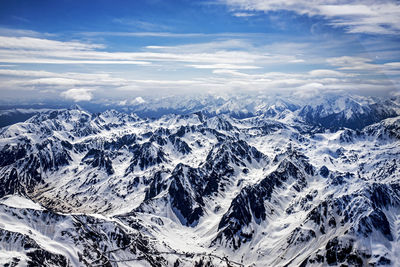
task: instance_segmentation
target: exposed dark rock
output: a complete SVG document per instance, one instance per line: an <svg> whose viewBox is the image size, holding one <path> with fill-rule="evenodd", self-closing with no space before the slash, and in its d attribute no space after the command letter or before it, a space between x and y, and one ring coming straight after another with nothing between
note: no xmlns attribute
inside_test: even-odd
<svg viewBox="0 0 400 267"><path fill-rule="evenodd" d="M319 173L322 177L326 178L328 177L330 172L329 173L329 169L325 166L322 166L319 171Z"/></svg>
<svg viewBox="0 0 400 267"><path fill-rule="evenodd" d="M142 144L135 144L131 149L133 156L131 160L130 164L126 171L126 175L134 171L134 167L138 167L143 170L155 165L160 164L167 161L166 156L162 149L157 147L150 142L146 142Z"/></svg>
<svg viewBox="0 0 400 267"><path fill-rule="evenodd" d="M114 174L114 170L112 164L112 162L108 154L108 153L103 150L94 149L90 149L87 154L86 154L82 160L82 162L94 168L98 168L100 170L104 170L109 175L110 175Z"/></svg>

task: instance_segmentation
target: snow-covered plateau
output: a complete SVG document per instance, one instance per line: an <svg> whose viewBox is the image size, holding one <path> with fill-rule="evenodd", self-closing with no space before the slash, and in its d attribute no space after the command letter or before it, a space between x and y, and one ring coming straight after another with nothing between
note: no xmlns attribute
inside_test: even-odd
<svg viewBox="0 0 400 267"><path fill-rule="evenodd" d="M291 266L400 266L400 98L376 98L344 96L322 98L312 104L299 103L280 98L275 100L234 98L216 101L189 102L186 114L177 115L169 112L158 118L140 117L134 114L110 110L100 113L91 113L79 108L40 111L26 121L0 128L0 264L7 266ZM157 111L161 103L144 103L141 107Z"/></svg>

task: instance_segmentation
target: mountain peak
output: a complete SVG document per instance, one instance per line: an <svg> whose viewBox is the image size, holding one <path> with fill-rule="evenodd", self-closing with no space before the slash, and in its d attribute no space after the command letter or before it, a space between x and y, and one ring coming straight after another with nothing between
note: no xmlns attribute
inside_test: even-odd
<svg viewBox="0 0 400 267"><path fill-rule="evenodd" d="M75 103L76 104L72 104L68 109L69 110L75 110L84 111L84 109L79 105Z"/></svg>

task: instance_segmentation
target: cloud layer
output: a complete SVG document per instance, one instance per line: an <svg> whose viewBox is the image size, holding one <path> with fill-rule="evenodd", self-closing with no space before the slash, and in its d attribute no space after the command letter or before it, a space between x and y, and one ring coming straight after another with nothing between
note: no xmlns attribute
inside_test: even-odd
<svg viewBox="0 0 400 267"><path fill-rule="evenodd" d="M400 3L397 1L384 0L380 1L366 0L352 0L348 1L338 0L316 0L312 1L304 0L271 0L267 1L263 0L222 0L223 3L231 7L235 11L233 15L242 13L237 11L261 11L265 12L286 10L294 12L301 15L316 16L322 16L329 20L329 24L338 27L343 27L347 32L352 33L385 34L398 34L400 31Z"/></svg>
<svg viewBox="0 0 400 267"><path fill-rule="evenodd" d="M248 38L214 40L207 42L180 44L172 46L145 46L138 51L124 52L105 51L106 45L79 42L61 41L40 37L14 37L0 36L0 63L19 64L18 69L9 64L0 68L0 89L4 92L10 88L14 91L36 92L37 96L57 96L77 102L103 98L109 99L130 98L125 104L137 102L138 96L202 93L219 94L229 92L294 92L299 97L322 91L339 91L344 90L365 93L385 93L399 89L400 62L394 61L376 62L372 59L356 55L352 56L324 57L317 53L313 43L294 43L286 42L257 45ZM128 75L126 68L117 68L110 72L102 65L134 65ZM69 66L79 66L85 71L63 71ZM64 66L62 71L52 71L54 64ZM35 62L35 70L22 68Z"/></svg>

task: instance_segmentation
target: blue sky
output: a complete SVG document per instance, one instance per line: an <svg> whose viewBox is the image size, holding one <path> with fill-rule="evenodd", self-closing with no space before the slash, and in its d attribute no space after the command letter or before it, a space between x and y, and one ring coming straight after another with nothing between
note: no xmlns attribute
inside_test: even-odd
<svg viewBox="0 0 400 267"><path fill-rule="evenodd" d="M349 92L367 95L399 95L400 86L400 3L396 1L368 1L319 0L313 1L295 0L236 0L192 1L186 0L98 1L34 1L2 0L0 4L0 90L3 102L54 100L105 102L127 105L136 103L142 97L199 94L223 95L237 93L289 93L296 97L308 98L324 92Z"/></svg>

